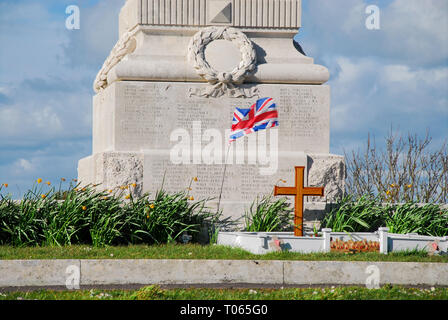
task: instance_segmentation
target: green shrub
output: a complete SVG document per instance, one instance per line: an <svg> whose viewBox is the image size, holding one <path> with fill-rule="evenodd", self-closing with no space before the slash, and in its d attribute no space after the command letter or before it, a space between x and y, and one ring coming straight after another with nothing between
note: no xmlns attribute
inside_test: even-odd
<svg viewBox="0 0 448 320"><path fill-rule="evenodd" d="M382 226L388 226L389 232L402 234L409 233L418 233L422 235L440 236L444 236L448 235L448 209L436 204L430 204L420 205L414 202L409 202L401 204L397 203L382 204L382 198L365 196L355 200L350 196L345 196L337 205L324 219L322 225L326 228L330 228L336 232L373 232Z"/></svg>
<svg viewBox="0 0 448 320"><path fill-rule="evenodd" d="M96 186L88 186L81 188L77 186L70 186L69 190L62 192L53 188L43 192L43 186L39 183L27 192L21 201L14 202L10 196L0 195L0 244L7 244L18 246L52 245L61 246L75 244L91 244L95 246L116 245L134 243L164 243L177 241L184 231L194 235L198 234L201 228L207 221L216 220L216 215L209 212L205 206L207 200L193 201L186 192L170 193L161 190L157 192L154 199L150 199L148 194L138 198L132 197L132 189L124 198L124 192L130 187L107 191L97 191Z"/></svg>
<svg viewBox="0 0 448 320"><path fill-rule="evenodd" d="M245 230L249 232L267 232L284 231L288 229L292 229L293 225L291 222L291 214L293 211L287 202L287 198L274 198L272 194L271 195L263 196L260 201L258 197L251 205L249 209L245 211Z"/></svg>
<svg viewBox="0 0 448 320"><path fill-rule="evenodd" d="M350 196L346 196L338 202L335 209L333 209L330 213L326 215L321 225L326 228L330 228L335 232L367 232L372 230L376 231L382 224L382 208L378 206L377 199L367 196L363 196L356 200Z"/></svg>

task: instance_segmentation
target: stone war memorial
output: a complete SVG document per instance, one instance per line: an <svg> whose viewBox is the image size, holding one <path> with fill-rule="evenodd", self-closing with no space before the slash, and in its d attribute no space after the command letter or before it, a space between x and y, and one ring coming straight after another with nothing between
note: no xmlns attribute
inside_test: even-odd
<svg viewBox="0 0 448 320"><path fill-rule="evenodd" d="M93 83L96 94L93 99L93 154L79 161L78 170L79 180L86 184L98 184L104 189L135 183L137 194L152 193L161 188L171 192L187 188L193 176L197 178L190 193L196 198L214 198L210 203L217 205L219 197L223 217L240 218L248 206L260 195L272 193L275 184L286 186L295 182L295 167L304 166L304 186L325 186L324 196L304 197L305 220L316 220L316 212L323 214L325 205L342 194L344 187L345 168L343 156L330 154L330 88L325 84L330 76L326 67L314 64L313 60L295 48L293 39L301 26L301 0L128 0L120 12L119 21L119 39ZM278 127L250 134L228 145L234 108L250 108L259 98L271 97L278 109ZM221 191L224 166L226 170Z"/></svg>
<svg viewBox="0 0 448 320"><path fill-rule="evenodd" d="M405 176L396 174L389 180L391 166L379 166L388 159L380 155L353 171L354 158L330 153L330 74L325 66L317 65L298 41L302 26L302 0L122 0L118 39L93 80L93 152L78 162L78 179L58 184L38 178L21 201L2 195L8 183L0 183L0 299L28 300L39 299L153 300L149 307L160 305L167 319L206 315L191 310L209 310L207 317L216 319L249 317L277 319L280 311L302 312L304 305L294 305L294 301L342 299L448 299L448 206L413 196L403 202L399 192L406 196L426 185L434 189L438 186L425 180L395 179ZM440 177L448 171L437 172L448 159L446 152L424 154L419 146L418 151L431 171L417 166L418 161L402 161L407 166L413 164L419 173ZM354 172L360 176L371 173L386 176L385 188L352 190ZM113 2L102 0L95 8L96 15ZM265 300L290 300L287 304L271 306ZM369 176L358 179L369 187L376 184ZM267 308L265 313L256 313L252 303ZM440 179L439 189L446 194L446 180ZM223 300L209 305L196 300ZM176 302L165 306L163 299ZM400 146L400 154L410 153Z"/></svg>

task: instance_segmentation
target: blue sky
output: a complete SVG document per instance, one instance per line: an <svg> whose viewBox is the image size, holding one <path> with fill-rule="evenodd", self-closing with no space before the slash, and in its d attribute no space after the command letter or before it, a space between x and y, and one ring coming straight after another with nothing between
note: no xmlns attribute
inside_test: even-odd
<svg viewBox="0 0 448 320"><path fill-rule="evenodd" d="M392 125L398 133L423 135L428 128L433 139L433 147L441 146L448 133L448 0L393 0L385 1L363 0L303 0L302 26L297 38L308 55L314 58L316 63L329 67L331 75L329 83L332 92L331 111L331 152L339 155L363 147L369 132L380 145ZM118 13L125 0L0 0L0 183L9 183L8 191L19 197L38 178L57 183L62 176L67 179L76 178L77 160L91 154L92 89L93 79L118 38ZM381 11L381 29L372 31L365 28L365 8L371 4L378 5ZM67 30L65 7L73 4L79 6L81 11L81 30Z"/></svg>

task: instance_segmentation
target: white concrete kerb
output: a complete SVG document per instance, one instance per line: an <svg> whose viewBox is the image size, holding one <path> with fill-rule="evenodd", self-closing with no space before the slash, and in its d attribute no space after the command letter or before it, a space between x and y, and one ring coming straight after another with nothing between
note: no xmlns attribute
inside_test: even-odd
<svg viewBox="0 0 448 320"><path fill-rule="evenodd" d="M134 259L124 260L116 259L94 260L70 260L0 260L0 287L49 286L66 286L69 281L76 289L80 286L105 285L127 285L134 284L145 285L156 284L163 285L218 284L289 285L365 285L368 275L365 271L373 266L379 270L379 284L448 286L448 263L442 263L341 261L289 261L267 260L198 260L152 259ZM79 268L78 278L74 278L66 271L75 269Z"/></svg>

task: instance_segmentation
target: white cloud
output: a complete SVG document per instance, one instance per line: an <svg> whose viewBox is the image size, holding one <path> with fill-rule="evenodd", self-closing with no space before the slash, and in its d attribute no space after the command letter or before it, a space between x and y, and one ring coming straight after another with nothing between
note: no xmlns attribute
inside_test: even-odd
<svg viewBox="0 0 448 320"><path fill-rule="evenodd" d="M332 140L333 152L339 152L342 148L347 149L347 145L363 144L368 133L384 136L391 126L422 135L428 128L437 142L440 136L445 137L448 127L448 67L440 67L412 69L407 65L388 64L384 61L373 58L359 58L335 57L339 70L335 77L330 81L332 95L331 110Z"/></svg>
<svg viewBox="0 0 448 320"><path fill-rule="evenodd" d="M32 171L34 167L31 162L25 159L18 159L16 163L16 166L20 169L18 170L28 171Z"/></svg>
<svg viewBox="0 0 448 320"><path fill-rule="evenodd" d="M414 66L434 65L440 63L446 63L448 54L448 39L446 35L448 31L448 1L432 0L394 0L385 5L380 5L381 29L373 31L369 30L365 27L365 21L368 16L365 12L365 8L369 5L369 1L355 0L334 1L322 0L312 0L308 2L309 9L303 15L305 22L302 29L313 28L307 31L312 34L310 41L321 43L318 47L310 46L312 55L333 54L355 57L377 56L399 63L410 64Z"/></svg>

